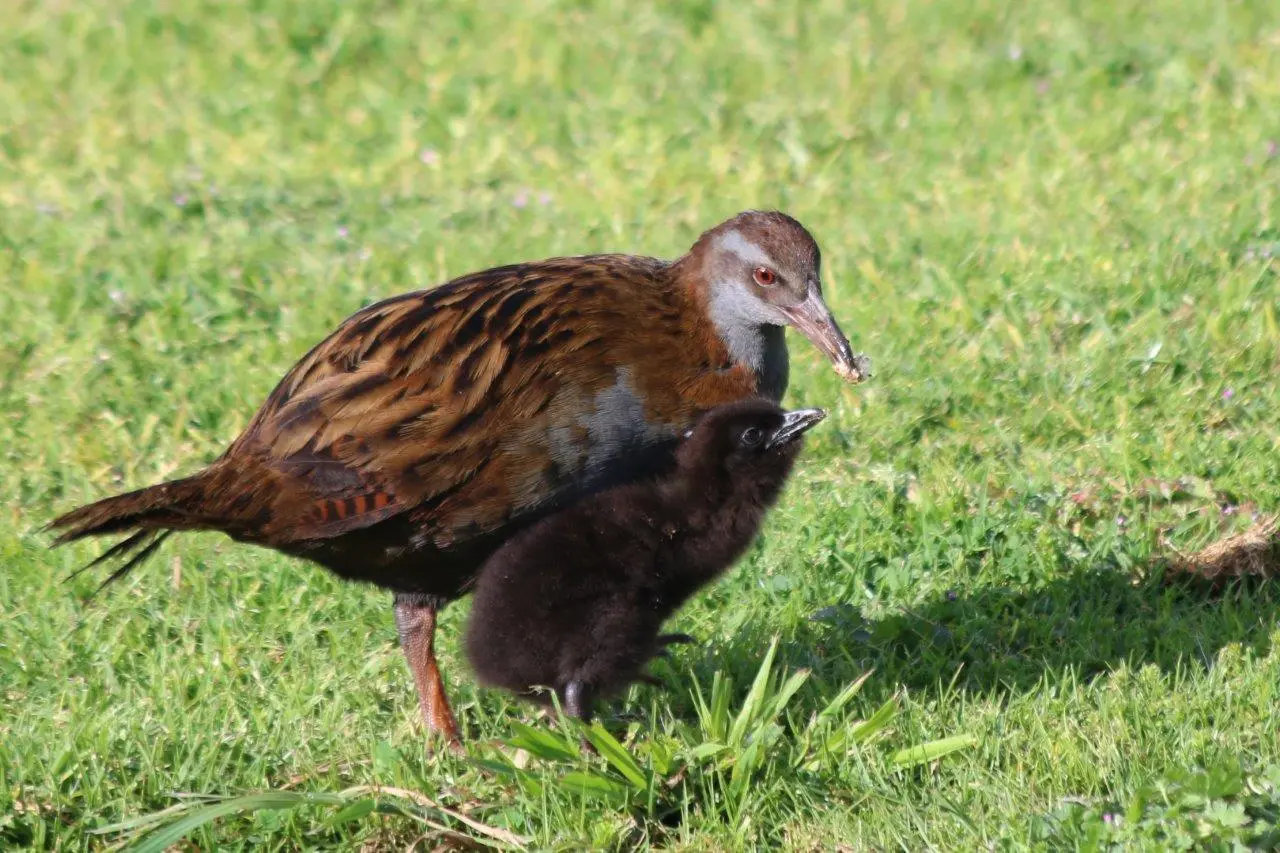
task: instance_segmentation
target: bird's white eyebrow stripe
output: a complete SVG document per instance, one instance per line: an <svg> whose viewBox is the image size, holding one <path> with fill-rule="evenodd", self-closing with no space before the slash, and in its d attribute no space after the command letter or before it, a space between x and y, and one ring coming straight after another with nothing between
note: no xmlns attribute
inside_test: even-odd
<svg viewBox="0 0 1280 853"><path fill-rule="evenodd" d="M718 236L717 241L718 246L721 250L731 252L752 266L765 266L776 270L779 266L761 247L747 239L737 230L731 230Z"/></svg>

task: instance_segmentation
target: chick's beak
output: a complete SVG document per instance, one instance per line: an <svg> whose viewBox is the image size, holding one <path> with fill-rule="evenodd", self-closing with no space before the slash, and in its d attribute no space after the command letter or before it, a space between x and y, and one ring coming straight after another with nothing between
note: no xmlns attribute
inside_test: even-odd
<svg viewBox="0 0 1280 853"><path fill-rule="evenodd" d="M811 286L805 299L797 305L781 309L790 324L800 331L830 359L838 375L847 381L854 383L861 382L869 376L870 362L866 356L854 354L849 343L822 298L819 289Z"/></svg>
<svg viewBox="0 0 1280 853"><path fill-rule="evenodd" d="M771 449L786 444L797 438L810 428L825 418L826 414L824 410L816 408L791 411L786 413L782 424L767 441L766 448Z"/></svg>

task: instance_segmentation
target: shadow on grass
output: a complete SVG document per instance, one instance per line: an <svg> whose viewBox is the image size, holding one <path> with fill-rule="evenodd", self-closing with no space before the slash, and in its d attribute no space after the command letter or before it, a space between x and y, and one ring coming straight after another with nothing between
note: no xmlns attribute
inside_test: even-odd
<svg viewBox="0 0 1280 853"><path fill-rule="evenodd" d="M1264 581L1239 583L1216 595L1189 583L1165 584L1157 577L1136 583L1123 572L1083 569L1028 591L997 587L981 588L961 596L946 595L877 619L866 618L852 605L825 606L787 636L778 656L781 663L792 668L805 667L832 692L873 667L877 672L863 690L872 701L880 701L902 685L918 692L948 688L986 695L1029 691L1046 678L1054 681L1072 672L1084 683L1125 663L1134 668L1153 664L1170 673L1180 666L1209 668L1221 647L1236 643L1266 655L1280 608L1280 584ZM684 659L700 682L707 683L718 668L729 673L744 692L769 637L746 629L722 647Z"/></svg>

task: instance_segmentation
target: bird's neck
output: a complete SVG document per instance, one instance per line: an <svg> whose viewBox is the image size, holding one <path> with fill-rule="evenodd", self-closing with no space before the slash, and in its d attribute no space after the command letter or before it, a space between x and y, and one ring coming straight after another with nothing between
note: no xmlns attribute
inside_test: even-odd
<svg viewBox="0 0 1280 853"><path fill-rule="evenodd" d="M719 466L706 466L706 470L685 469L669 482L666 498L680 513L680 531L675 546L681 550L680 558L672 561L673 573L670 580L686 596L713 580L731 567L755 539L765 515L778 498L790 466L786 464L778 476L734 482Z"/></svg>
<svg viewBox="0 0 1280 853"><path fill-rule="evenodd" d="M781 400L789 380L789 360L784 331L781 327L762 323L743 312L737 300L725 295L733 291L728 287L713 287L693 256L687 255L672 264L671 272L679 289L696 305L698 315L704 317L715 349L722 349L731 363L746 366L756 375L758 394L775 401Z"/></svg>
<svg viewBox="0 0 1280 853"><path fill-rule="evenodd" d="M710 316L717 333L735 362L745 364L757 375L759 395L779 402L787 387L789 376L789 360L784 331L781 327L772 325L751 325L716 316L713 303Z"/></svg>

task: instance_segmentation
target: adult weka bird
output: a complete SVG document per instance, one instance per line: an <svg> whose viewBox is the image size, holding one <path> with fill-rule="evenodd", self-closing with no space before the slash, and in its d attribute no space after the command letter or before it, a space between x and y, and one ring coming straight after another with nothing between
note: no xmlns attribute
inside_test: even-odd
<svg viewBox="0 0 1280 853"><path fill-rule="evenodd" d="M567 714L589 721L593 701L649 677L642 668L670 642L689 640L684 635L659 633L663 622L695 592L729 568L753 541L769 508L775 503L801 449L803 433L826 415L820 408L786 412L768 400L745 400L715 408L704 417L677 450L674 470L610 489L584 499L514 535L485 564L478 575L466 637L466 653L480 681L535 699L534 686L552 687Z"/></svg>
<svg viewBox="0 0 1280 853"><path fill-rule="evenodd" d="M789 373L783 326L795 326L825 353L844 378L857 382L866 371L822 300L819 247L803 225L781 213L747 211L710 230L675 262L625 255L595 255L516 264L467 275L433 289L394 297L356 312L287 373L246 428L218 460L191 477L112 497L67 513L53 522L60 543L102 534L130 534L96 560L123 559L108 581L120 577L148 556L175 530L211 530L317 562L346 578L369 581L394 591L396 624L428 725L457 745L458 735L433 650L437 609L464 593L483 560L513 533L553 508L669 459L671 442L712 406L751 396L781 398Z"/></svg>

